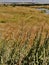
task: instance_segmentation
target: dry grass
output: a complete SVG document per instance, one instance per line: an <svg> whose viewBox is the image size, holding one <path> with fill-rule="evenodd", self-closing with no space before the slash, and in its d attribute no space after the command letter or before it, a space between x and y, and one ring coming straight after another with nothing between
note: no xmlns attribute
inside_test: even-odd
<svg viewBox="0 0 49 65"><path fill-rule="evenodd" d="M49 29L49 15L48 14L41 13L41 11L36 10L35 8L25 7L23 6L23 7L22 6L16 6L16 7L7 6L7 7L0 7L0 21L1 23L0 23L0 34L1 36L0 36L1 39L6 39L9 40L9 39L12 39L15 40L19 38L20 33L22 33L22 40L24 39L24 41L27 35L27 34L30 31L31 32L31 40L34 37L34 35L38 28L40 28L42 26L44 27L44 30L48 30ZM43 26L43 24L45 25ZM32 30L30 31L30 29ZM23 33L22 33L23 32ZM23 41L22 42L23 42Z"/></svg>
<svg viewBox="0 0 49 65"><path fill-rule="evenodd" d="M23 21L27 18L32 15L33 16L26 21L29 22L27 21L31 22L32 22L32 21L36 23L37 22L41 22L42 19L42 23L44 19L44 21L49 20L49 15L46 15L40 11L38 11L34 8L26 7L19 6L21 7L18 6L14 7L6 6L8 7L0 7L0 23L1 21L10 22L18 22ZM40 14L40 15L39 16L39 14Z"/></svg>
<svg viewBox="0 0 49 65"><path fill-rule="evenodd" d="M30 48L30 49L33 43L33 41L36 34L37 30L39 30L39 34L41 30L41 27L43 27L43 31L42 31L42 41L41 41L41 45L42 44L45 37L46 31L48 31L49 34L49 15L48 14L42 13L42 12L35 9L35 8L31 8L31 7L22 7L21 5L19 8L17 5L16 7L10 7L10 6L7 6L7 7L0 7L0 21L1 23L0 23L0 42L1 44L0 44L0 47L2 47L2 43L5 44L5 47L7 49L6 52L4 55L6 54L6 56L5 57L7 58L4 60L5 61L5 60L8 61L7 57L10 56L10 53L12 53L12 51L11 50L13 50L13 48L16 49L14 48L15 46L12 45L14 44L15 41L16 43L20 43L18 44L18 49L20 49L20 51L22 55L21 56L25 56ZM16 51L14 52L14 57L16 52ZM21 52L21 49L20 48L23 48ZM25 48L24 46L26 46ZM7 55L6 53L8 53ZM5 58L3 57L3 59ZM4 41L1 40L4 40ZM16 48L17 51L17 48ZM5 42L5 41L7 41ZM13 43L11 44L11 43ZM4 42L4 43L3 42ZM24 47L24 48L23 47ZM9 55L8 54L9 54ZM8 55L8 56L7 56ZM6 59L7 59L7 60Z"/></svg>
<svg viewBox="0 0 49 65"><path fill-rule="evenodd" d="M36 8L44 8L49 9L49 5L44 5L46 6L42 5L44 6L31 6L29 7Z"/></svg>

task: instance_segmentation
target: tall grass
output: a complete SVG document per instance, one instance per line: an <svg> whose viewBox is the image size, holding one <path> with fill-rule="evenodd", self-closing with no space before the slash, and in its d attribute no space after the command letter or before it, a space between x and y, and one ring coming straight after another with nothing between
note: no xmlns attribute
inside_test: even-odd
<svg viewBox="0 0 49 65"><path fill-rule="evenodd" d="M1 41L0 39L0 65L49 65L49 38L48 31L47 31L44 39L44 43L43 41L41 45L42 38L43 28L43 27L39 30L37 30L36 34L33 41L31 48L28 50L27 48L29 44L29 40L31 35L31 31L30 31L27 33L27 37L23 45L22 46L20 45L21 41L22 31L23 31L21 28L21 34L19 35L20 37L18 39L20 38L19 42L18 40L11 42L13 40L3 40Z"/></svg>
<svg viewBox="0 0 49 65"><path fill-rule="evenodd" d="M44 42L41 46L40 44L42 37L42 29L39 35L38 33L40 32L37 32L32 46L27 56L23 58L22 63L22 65L49 65L49 53L48 48L49 50L48 46L49 48L49 37L47 31L46 33L45 40L44 38ZM48 37L47 38L47 36L48 36Z"/></svg>

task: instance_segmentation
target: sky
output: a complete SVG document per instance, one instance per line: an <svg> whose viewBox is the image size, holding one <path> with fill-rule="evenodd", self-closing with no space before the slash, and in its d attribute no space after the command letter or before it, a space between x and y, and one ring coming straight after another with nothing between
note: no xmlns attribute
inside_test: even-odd
<svg viewBox="0 0 49 65"><path fill-rule="evenodd" d="M32 2L32 1L40 3L49 3L49 0L0 0L0 2L22 2L23 1L28 2Z"/></svg>

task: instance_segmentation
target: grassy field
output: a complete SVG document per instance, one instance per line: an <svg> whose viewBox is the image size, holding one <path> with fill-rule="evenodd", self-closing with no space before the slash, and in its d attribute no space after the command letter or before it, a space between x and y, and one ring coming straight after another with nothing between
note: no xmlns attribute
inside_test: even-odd
<svg viewBox="0 0 49 65"><path fill-rule="evenodd" d="M30 7L20 6L16 6L14 7L10 6L4 7L6 6L1 6L0 9L0 65L49 65L49 14L45 14L45 12L40 11L36 9L38 7ZM49 8L49 6L44 6L47 7Z"/></svg>
<svg viewBox="0 0 49 65"><path fill-rule="evenodd" d="M29 7L38 8L44 8L49 9L49 5L43 5L41 6L31 6Z"/></svg>
<svg viewBox="0 0 49 65"><path fill-rule="evenodd" d="M44 21L42 20L49 22L46 20L49 20L49 15L46 15L40 11L38 11L35 9L36 7L33 8L29 7L18 6L14 7L10 6L5 7L1 6L0 9L0 22L16 22L25 21L27 18L27 22L33 21L36 23L37 22L41 22L41 20ZM40 15L39 16L39 14L40 14ZM30 18L30 16L31 16L31 17ZM29 17L29 18L28 19L28 17ZM35 20L36 21L34 21L34 20Z"/></svg>

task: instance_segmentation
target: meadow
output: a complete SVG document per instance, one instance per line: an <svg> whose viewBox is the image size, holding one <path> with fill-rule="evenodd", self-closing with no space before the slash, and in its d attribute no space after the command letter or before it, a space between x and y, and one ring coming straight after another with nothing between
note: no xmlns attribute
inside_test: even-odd
<svg viewBox="0 0 49 65"><path fill-rule="evenodd" d="M36 6L37 7L30 6L32 7L26 6L28 7L24 6L14 6L16 7L8 6L0 6L0 65L49 65L49 14L47 14L44 12L40 11L36 9L38 7ZM48 8L49 8L49 6L44 6ZM40 7L42 7L41 5Z"/></svg>

